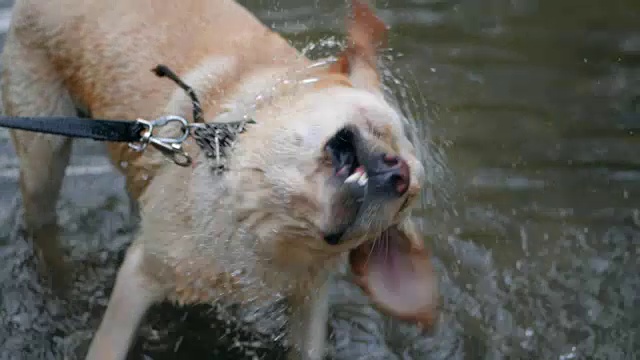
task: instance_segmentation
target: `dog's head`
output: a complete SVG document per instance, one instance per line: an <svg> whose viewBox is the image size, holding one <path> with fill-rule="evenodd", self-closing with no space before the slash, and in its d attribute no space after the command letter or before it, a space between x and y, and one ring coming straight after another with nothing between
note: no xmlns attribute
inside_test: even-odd
<svg viewBox="0 0 640 360"><path fill-rule="evenodd" d="M238 182L242 181L245 195L243 218L250 219L252 230L258 233L260 241L271 243L273 261L281 262L305 272L304 265L316 266L318 262L341 253L350 252L350 263L357 282L380 308L396 316L426 324L431 323L435 315L437 288L430 262L421 237L414 227L409 213L419 194L424 177L424 170L408 137L401 115L387 103L380 89L380 78L376 64L376 51L384 39L386 27L369 8L358 1L353 1L353 14L349 29L349 46L327 72L320 75L316 84L305 90L275 100L256 114L258 124L242 136L234 167Z"/></svg>

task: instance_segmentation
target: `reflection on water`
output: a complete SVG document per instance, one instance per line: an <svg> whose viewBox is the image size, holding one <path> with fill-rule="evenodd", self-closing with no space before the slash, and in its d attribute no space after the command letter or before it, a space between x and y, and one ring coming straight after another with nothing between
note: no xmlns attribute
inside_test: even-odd
<svg viewBox="0 0 640 360"><path fill-rule="evenodd" d="M435 254L442 283L444 315L438 331L430 337L419 336L413 328L384 318L363 304L364 298L343 280L334 287L331 325L336 358L491 359L634 359L640 351L640 213L637 206L640 187L640 144L634 135L640 128L640 2L634 0L599 1L503 0L396 0L378 2L383 18L392 26L393 70L387 80L421 124L421 137L428 146L427 156L434 182L425 197L427 205L421 213L426 237ZM127 211L119 182L111 174L106 182L90 176L67 179L62 211L71 256L86 265L87 273L79 277L77 300L72 304L49 300L35 281L29 262L30 251L13 226L17 208L9 207L16 188L14 180L3 178L4 220L0 241L0 291L3 297L0 309L2 358L60 358L60 354L81 354L104 305L106 289L122 245L128 241ZM269 24L282 31L300 48L338 34L343 14L340 1L281 0L276 4L255 0L249 4ZM137 350L159 358L175 358L173 350L191 348L191 354L226 350L235 343L201 320L186 321L190 326L175 327L184 312L160 309L152 314ZM79 197L74 189L87 188L92 190ZM108 190L108 195L85 196ZM310 46L310 53L323 52ZM170 336L161 336L171 326ZM400 76L402 84L392 84Z"/></svg>

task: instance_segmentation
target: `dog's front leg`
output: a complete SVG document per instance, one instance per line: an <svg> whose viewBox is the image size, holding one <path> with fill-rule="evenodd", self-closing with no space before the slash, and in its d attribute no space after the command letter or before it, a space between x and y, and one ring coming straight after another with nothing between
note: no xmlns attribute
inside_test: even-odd
<svg viewBox="0 0 640 360"><path fill-rule="evenodd" d="M118 272L117 278L103 319L91 343L86 360L125 360L139 324L149 307L155 302L162 300L164 292L158 285L153 283L142 273L143 257L143 250L142 246L134 243L128 250L124 261Z"/></svg>
<svg viewBox="0 0 640 360"><path fill-rule="evenodd" d="M323 285L319 287L317 291L292 298L291 303L292 310L288 329L291 349L288 355L288 360L319 360L324 358L326 350L326 344L328 313L329 308L328 297L328 281L325 281Z"/></svg>

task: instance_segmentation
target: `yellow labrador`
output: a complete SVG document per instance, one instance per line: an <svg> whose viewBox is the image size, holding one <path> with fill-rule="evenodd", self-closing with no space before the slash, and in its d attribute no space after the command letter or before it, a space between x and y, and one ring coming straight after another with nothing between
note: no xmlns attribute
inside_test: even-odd
<svg viewBox="0 0 640 360"><path fill-rule="evenodd" d="M212 172L212 159L190 139L184 145L194 159L193 167L178 167L152 147L141 155L120 144L109 144L111 160L125 174L129 193L140 202L141 228L120 269L104 318L91 344L87 359L124 359L144 313L153 303L167 299L181 303L266 303L284 296L292 310L289 325L291 358L318 359L323 356L327 315L327 278L342 263L348 260L355 280L383 312L423 325L430 325L437 315L437 282L421 237L409 218L425 173L405 132L400 114L382 97L375 53L386 37L386 27L364 3L354 0L348 30L348 46L338 59L325 65L311 62L234 1L223 0L18 0L2 57L2 99L6 115L25 116L77 115L80 110L92 118L152 119L169 114L190 118L190 99L169 80L157 78L149 70L159 63L167 64L195 89L202 103L206 122L252 117L256 122L238 137L228 155L226 172ZM20 161L21 185L27 228L48 263L62 265L56 246L56 203L72 142L70 138L16 131L11 134ZM163 133L174 134L180 129L168 126Z"/></svg>

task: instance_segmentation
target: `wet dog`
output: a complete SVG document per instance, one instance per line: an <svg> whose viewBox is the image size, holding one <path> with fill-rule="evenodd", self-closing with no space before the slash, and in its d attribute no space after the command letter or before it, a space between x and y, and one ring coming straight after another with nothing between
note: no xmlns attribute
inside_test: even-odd
<svg viewBox="0 0 640 360"><path fill-rule="evenodd" d="M152 304L167 299L180 303L269 303L283 297L290 308L289 331L291 358L318 359L323 357L327 315L327 278L343 263L348 262L355 280L380 310L405 320L431 326L437 314L437 283L424 244L410 217L424 178L424 170L408 137L400 114L387 103L381 91L376 54L386 37L386 26L361 1L353 1L346 49L334 62L314 63L296 51L282 37L266 28L241 6L230 0L17 0L2 60L2 100L6 115L23 116L60 115L118 119L154 118L169 114L190 118L190 98L168 80L158 78L148 71L158 63L167 64L195 89L203 106L206 122L250 117L256 122L238 137L229 154L225 173L212 172L212 159L189 138L184 147L194 159L193 167L178 167L152 147L140 155L121 144L108 144L111 160L126 175L128 193L139 202L142 217L139 231L120 269L104 318L91 344L87 359L124 359L143 315ZM50 267L65 266L56 244L56 202L69 156L72 139L14 130L12 137L20 162L20 182L28 230ZM180 128L165 127L162 135L176 134Z"/></svg>

